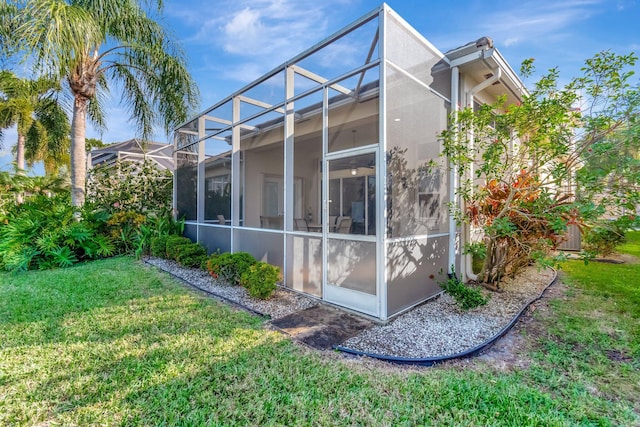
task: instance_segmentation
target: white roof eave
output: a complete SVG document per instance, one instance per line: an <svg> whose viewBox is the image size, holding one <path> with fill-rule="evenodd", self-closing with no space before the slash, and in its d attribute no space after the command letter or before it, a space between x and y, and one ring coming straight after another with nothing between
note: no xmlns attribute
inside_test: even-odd
<svg viewBox="0 0 640 427"><path fill-rule="evenodd" d="M498 50L494 48L479 50L460 57L455 59L451 60L451 67L458 67L463 68L474 63L483 62L490 69L500 68L502 75L500 80L515 97L521 99L523 96L530 95L524 84L513 69ZM483 80L481 78L476 80Z"/></svg>

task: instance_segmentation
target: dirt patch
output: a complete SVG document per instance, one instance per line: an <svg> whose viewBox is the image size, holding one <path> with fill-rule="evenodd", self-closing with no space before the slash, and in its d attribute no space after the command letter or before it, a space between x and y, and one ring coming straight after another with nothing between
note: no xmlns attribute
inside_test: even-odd
<svg viewBox="0 0 640 427"><path fill-rule="evenodd" d="M640 262L640 258L636 257L632 255L620 253L613 253L603 257L596 257L589 262L596 262L616 264L636 264ZM578 254L572 253L567 253L567 259L579 260L581 259Z"/></svg>
<svg viewBox="0 0 640 427"><path fill-rule="evenodd" d="M293 338L319 350L327 350L349 338L372 326L372 323L362 318L325 305L317 305L270 322L273 326L288 334Z"/></svg>
<svg viewBox="0 0 640 427"><path fill-rule="evenodd" d="M615 253L609 255L603 259L597 259L598 261L603 262L623 263L636 264L640 262L639 258L632 255L626 254Z"/></svg>
<svg viewBox="0 0 640 427"><path fill-rule="evenodd" d="M567 286L559 280L547 289L542 298L530 305L510 331L492 346L477 357L458 361L452 361L451 364L462 364L468 366L486 366L503 371L519 370L528 368L532 362L528 355L533 343L548 334L544 320L553 315L550 305L551 300L567 299Z"/></svg>
<svg viewBox="0 0 640 427"><path fill-rule="evenodd" d="M629 355L622 351L616 350L607 350L606 353L608 359L612 361L619 362L631 362L633 361L633 357Z"/></svg>

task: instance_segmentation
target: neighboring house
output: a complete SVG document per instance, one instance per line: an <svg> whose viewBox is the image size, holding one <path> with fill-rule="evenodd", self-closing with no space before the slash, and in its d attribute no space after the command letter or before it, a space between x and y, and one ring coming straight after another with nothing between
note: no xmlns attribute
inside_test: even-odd
<svg viewBox="0 0 640 427"><path fill-rule="evenodd" d="M487 37L443 54L385 4L225 99L175 130L176 169L173 201L178 216L186 219L185 234L214 251L247 251L262 260L281 267L286 287L385 321L437 294L453 265L459 273L465 267L458 249L468 237L448 214L449 202L454 200L456 177L447 166L433 166L432 161L441 162L439 134L448 126L450 114L462 106L491 102L504 93L509 102L517 102L525 89L514 72Z"/></svg>
<svg viewBox="0 0 640 427"><path fill-rule="evenodd" d="M95 149L89 152L87 156L87 165L91 168L101 165L110 165L118 161L142 161L146 159L153 161L159 169L172 171L174 170L173 149L173 145L148 141L144 141L137 139L131 139L126 141L118 143L114 143L99 149Z"/></svg>

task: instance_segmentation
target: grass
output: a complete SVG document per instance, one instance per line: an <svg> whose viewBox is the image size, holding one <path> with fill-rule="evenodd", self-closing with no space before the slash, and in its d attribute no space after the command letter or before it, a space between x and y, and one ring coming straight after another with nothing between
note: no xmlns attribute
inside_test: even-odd
<svg viewBox="0 0 640 427"><path fill-rule="evenodd" d="M588 269L602 269L602 283L581 278L586 269L578 264L567 264L570 295L554 304L551 315L540 318L547 332L531 337L530 352L532 363L526 368L502 371L481 363L463 369L451 364L423 370L391 369L383 365L324 356L301 348L282 335L263 328L262 321L194 293L160 273L126 257L99 261L62 270L0 275L0 425L332 425L339 424L378 425L640 425L638 346L638 305L633 303L640 280L640 265L589 264ZM640 253L640 236L635 236L623 250ZM610 284L619 268L629 269L625 280ZM622 356L612 361L611 354Z"/></svg>
<svg viewBox="0 0 640 427"><path fill-rule="evenodd" d="M570 378L577 378L577 384L589 392L617 402L632 402L636 418L640 412L640 318L640 265L637 260L620 265L592 262L587 265L579 261L571 261L562 266L564 281L569 285L569 298L553 300L554 317L546 321L548 337L540 342L536 352L541 364L549 373L554 368L562 375L571 374ZM633 232L628 234L626 243L618 248L619 252L640 257L640 232Z"/></svg>

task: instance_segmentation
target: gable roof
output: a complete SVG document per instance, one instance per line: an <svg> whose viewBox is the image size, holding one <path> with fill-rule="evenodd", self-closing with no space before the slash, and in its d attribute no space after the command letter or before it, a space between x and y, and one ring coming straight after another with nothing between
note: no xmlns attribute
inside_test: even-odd
<svg viewBox="0 0 640 427"><path fill-rule="evenodd" d="M135 138L123 142L111 144L105 147L93 150L89 153L91 161L91 167L102 165L109 165L114 163L118 160L141 161L145 158L154 161L157 165L163 169L174 170L173 153L173 145L150 141L145 141Z"/></svg>

